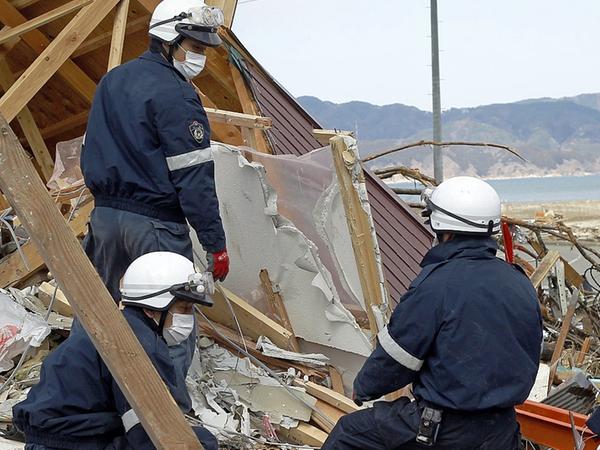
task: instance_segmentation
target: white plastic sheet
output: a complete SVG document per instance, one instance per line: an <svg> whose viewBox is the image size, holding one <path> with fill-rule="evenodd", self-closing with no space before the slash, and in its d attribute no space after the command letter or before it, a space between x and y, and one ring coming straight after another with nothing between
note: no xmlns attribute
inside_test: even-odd
<svg viewBox="0 0 600 450"><path fill-rule="evenodd" d="M12 359L22 353L29 344L38 348L50 332L50 327L41 317L29 312L5 293L0 291L0 372L6 371L12 368L14 364Z"/></svg>

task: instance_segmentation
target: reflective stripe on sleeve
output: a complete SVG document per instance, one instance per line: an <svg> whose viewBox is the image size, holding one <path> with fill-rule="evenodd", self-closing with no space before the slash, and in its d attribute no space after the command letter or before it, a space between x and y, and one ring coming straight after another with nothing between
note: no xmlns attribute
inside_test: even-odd
<svg viewBox="0 0 600 450"><path fill-rule="evenodd" d="M386 326L378 333L378 340L381 346L389 356L393 358L395 361L413 371L419 371L423 364L423 360L416 358L400 346L390 335Z"/></svg>
<svg viewBox="0 0 600 450"><path fill-rule="evenodd" d="M136 425L140 423L140 420L132 408L125 413L123 414L122 419L123 425L126 433Z"/></svg>
<svg viewBox="0 0 600 450"><path fill-rule="evenodd" d="M167 157L166 160L168 167L171 172L185 168L192 167L213 160L211 147L208 148L195 150L179 155Z"/></svg>

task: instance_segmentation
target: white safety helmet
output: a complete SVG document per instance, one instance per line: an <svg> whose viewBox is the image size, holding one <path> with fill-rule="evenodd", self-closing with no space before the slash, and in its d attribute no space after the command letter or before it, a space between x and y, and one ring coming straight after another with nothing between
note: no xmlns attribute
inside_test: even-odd
<svg viewBox="0 0 600 450"><path fill-rule="evenodd" d="M176 299L204 305L212 306L212 300L206 294L211 292L206 275L196 273L193 262L181 255L171 252L152 252L139 257L129 266L122 280L120 291L121 291L123 305L141 307L153 310L166 311Z"/></svg>
<svg viewBox="0 0 600 450"><path fill-rule="evenodd" d="M479 235L491 235L496 233L500 230L501 214L501 202L499 196L492 186L482 180L473 177L459 176L445 181L433 190L426 190L422 196L426 204L426 208L422 215L429 216L429 223L433 231L437 233L449 232L456 234Z"/></svg>
<svg viewBox="0 0 600 450"><path fill-rule="evenodd" d="M224 24L224 17L221 9L214 7L206 6L202 0L163 0L156 8L151 16L149 34L162 42L171 45L184 38L190 38L208 47L218 47L223 42L217 34L218 28Z"/></svg>

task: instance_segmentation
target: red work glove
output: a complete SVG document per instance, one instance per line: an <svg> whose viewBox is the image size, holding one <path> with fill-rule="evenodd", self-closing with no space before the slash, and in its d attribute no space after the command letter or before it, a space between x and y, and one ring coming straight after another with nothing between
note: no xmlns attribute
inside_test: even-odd
<svg viewBox="0 0 600 450"><path fill-rule="evenodd" d="M222 250L222 251L214 253L207 253L208 269L211 273L212 272L214 279L220 281L224 281L229 271L229 259L228 254L226 249Z"/></svg>

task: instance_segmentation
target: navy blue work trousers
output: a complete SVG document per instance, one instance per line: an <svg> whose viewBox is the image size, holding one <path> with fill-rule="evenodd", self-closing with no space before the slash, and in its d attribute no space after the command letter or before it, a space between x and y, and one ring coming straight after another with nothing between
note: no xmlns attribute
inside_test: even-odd
<svg viewBox="0 0 600 450"><path fill-rule="evenodd" d="M95 207L91 214L88 233L83 243L85 251L110 293L117 303L120 301L120 281L130 264L139 257L147 253L158 251L167 251L177 253L193 261L192 243L189 234L189 227L186 223L167 222L131 212L105 207ZM180 371L184 380L187 375L195 350L196 332L195 328L188 340L180 345L169 347L170 355L173 360L176 370ZM183 411L190 411L192 404L180 405Z"/></svg>
<svg viewBox="0 0 600 450"><path fill-rule="evenodd" d="M514 409L501 410L495 412L467 413L444 411L437 441L434 446L428 447L415 442L423 406L416 401L411 402L406 396L392 402L376 402L372 408L361 410L341 418L330 434L321 450L424 450L428 449L453 450L518 450L520 439L519 427Z"/></svg>

